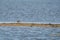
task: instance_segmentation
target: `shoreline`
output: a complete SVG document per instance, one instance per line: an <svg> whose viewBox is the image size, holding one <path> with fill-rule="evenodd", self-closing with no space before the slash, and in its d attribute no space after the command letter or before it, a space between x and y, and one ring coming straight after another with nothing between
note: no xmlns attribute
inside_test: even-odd
<svg viewBox="0 0 60 40"><path fill-rule="evenodd" d="M19 23L15 22L17 23L0 23L0 26L27 26L34 27L32 26L42 27L40 26L45 27L60 27L60 24L42 24L30 23L21 23L17 22Z"/></svg>

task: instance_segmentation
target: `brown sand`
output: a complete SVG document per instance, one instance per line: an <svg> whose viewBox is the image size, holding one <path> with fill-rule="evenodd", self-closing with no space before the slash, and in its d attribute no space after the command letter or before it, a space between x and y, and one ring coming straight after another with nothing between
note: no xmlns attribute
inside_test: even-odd
<svg viewBox="0 0 60 40"><path fill-rule="evenodd" d="M31 26L43 27L60 27L60 24L34 24L28 23L30 24L26 23L0 23L0 26L29 26L33 27Z"/></svg>

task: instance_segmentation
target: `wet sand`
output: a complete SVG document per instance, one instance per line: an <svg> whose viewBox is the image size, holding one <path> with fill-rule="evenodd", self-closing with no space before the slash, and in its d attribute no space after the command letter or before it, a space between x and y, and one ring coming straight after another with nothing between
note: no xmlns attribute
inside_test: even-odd
<svg viewBox="0 0 60 40"><path fill-rule="evenodd" d="M0 26L28 26L33 27L31 26L43 27L60 27L60 24L38 24L26 23L0 23Z"/></svg>

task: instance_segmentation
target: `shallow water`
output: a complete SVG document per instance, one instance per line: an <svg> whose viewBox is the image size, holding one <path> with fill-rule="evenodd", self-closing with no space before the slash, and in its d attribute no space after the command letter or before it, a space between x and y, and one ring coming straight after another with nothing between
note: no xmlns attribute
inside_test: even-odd
<svg viewBox="0 0 60 40"><path fill-rule="evenodd" d="M60 23L60 0L44 0L46 1L42 0L0 0L0 21L3 22L9 21L7 22L12 21L16 22L17 20L21 21L30 22L52 22L50 23L55 22Z"/></svg>
<svg viewBox="0 0 60 40"><path fill-rule="evenodd" d="M56 34L60 33L60 28L50 28L38 27L21 27L23 26L20 27L8 26L9 27L5 26L0 26L0 40L60 40L60 36L54 35L51 34Z"/></svg>

